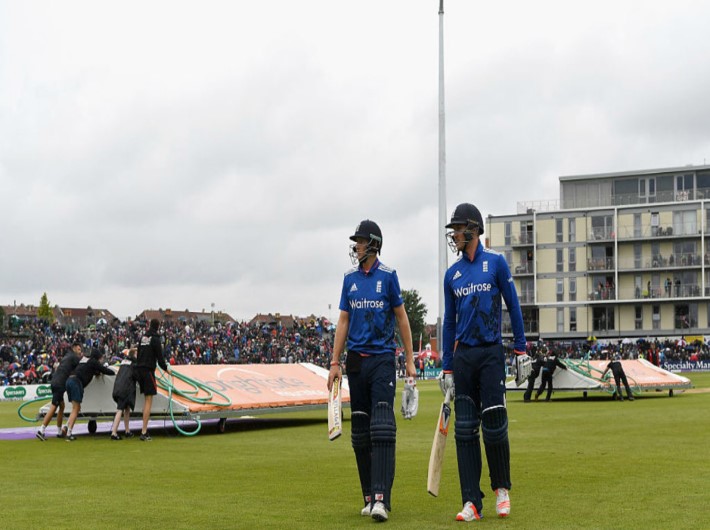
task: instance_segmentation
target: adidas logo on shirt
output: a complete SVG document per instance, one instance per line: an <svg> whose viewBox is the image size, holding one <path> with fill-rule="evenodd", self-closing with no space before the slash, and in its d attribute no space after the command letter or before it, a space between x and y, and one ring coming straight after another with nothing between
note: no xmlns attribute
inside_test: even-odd
<svg viewBox="0 0 710 530"><path fill-rule="evenodd" d="M350 290L350 292L354 292L358 291L356 284L353 284Z"/></svg>
<svg viewBox="0 0 710 530"><path fill-rule="evenodd" d="M483 272L488 272L488 261L486 260L487 261L483 261Z"/></svg>
<svg viewBox="0 0 710 530"><path fill-rule="evenodd" d="M457 270L452 279L453 280L455 280L461 277L462 276L460 272L460 271Z"/></svg>

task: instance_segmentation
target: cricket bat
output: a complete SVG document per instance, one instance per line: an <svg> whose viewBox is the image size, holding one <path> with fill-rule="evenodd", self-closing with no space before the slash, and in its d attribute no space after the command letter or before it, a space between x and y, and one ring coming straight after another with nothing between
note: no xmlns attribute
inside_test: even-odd
<svg viewBox="0 0 710 530"><path fill-rule="evenodd" d="M334 377L333 384L329 393L328 412L328 432L329 440L332 441L339 437L342 433L342 413L341 390L341 382L340 377Z"/></svg>
<svg viewBox="0 0 710 530"><path fill-rule="evenodd" d="M427 487L428 493L435 497L438 496L443 464L444 455L448 433L451 414L451 409L450 405L451 397L451 390L448 390L442 403L432 446L429 463L427 482Z"/></svg>

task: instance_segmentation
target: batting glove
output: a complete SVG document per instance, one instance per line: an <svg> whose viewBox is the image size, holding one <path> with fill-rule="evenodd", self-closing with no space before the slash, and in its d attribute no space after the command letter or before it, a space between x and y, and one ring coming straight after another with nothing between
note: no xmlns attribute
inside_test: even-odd
<svg viewBox="0 0 710 530"><path fill-rule="evenodd" d="M442 370L438 376L439 380L439 384L443 395L446 396L448 390L451 390L451 398L453 401L454 395L454 389L453 372L446 372Z"/></svg>
<svg viewBox="0 0 710 530"><path fill-rule="evenodd" d="M412 419L418 413L418 404L419 392L416 386L416 382L414 378L410 377L405 380L402 396L402 403L401 410L402 414L405 419Z"/></svg>

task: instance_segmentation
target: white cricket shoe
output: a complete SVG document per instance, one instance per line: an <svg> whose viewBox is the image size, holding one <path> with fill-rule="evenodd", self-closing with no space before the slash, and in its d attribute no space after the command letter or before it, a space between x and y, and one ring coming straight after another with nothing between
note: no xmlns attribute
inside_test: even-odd
<svg viewBox="0 0 710 530"><path fill-rule="evenodd" d="M510 502L509 493L507 489L503 488L498 488L496 491L496 510L499 517L507 517L510 513Z"/></svg>
<svg viewBox="0 0 710 530"><path fill-rule="evenodd" d="M371 507L372 507L370 503L368 503L362 508L361 512L360 512L362 516L367 516L367 517L371 516Z"/></svg>
<svg viewBox="0 0 710 530"><path fill-rule="evenodd" d="M377 500L371 509L371 515L373 519L379 522L384 522L388 520L388 515L387 510L383 502Z"/></svg>
<svg viewBox="0 0 710 530"><path fill-rule="evenodd" d="M475 520L481 520L483 516L478 511L471 501L465 502L465 504L461 512L457 513L456 520L461 521L469 522Z"/></svg>

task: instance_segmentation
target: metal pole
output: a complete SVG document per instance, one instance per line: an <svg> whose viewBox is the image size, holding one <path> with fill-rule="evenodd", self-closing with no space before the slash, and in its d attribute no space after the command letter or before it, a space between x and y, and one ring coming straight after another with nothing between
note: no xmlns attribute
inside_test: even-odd
<svg viewBox="0 0 710 530"><path fill-rule="evenodd" d="M443 280L447 267L446 242L444 228L446 224L446 183L445 128L444 81L444 11L443 0L440 0L439 9L439 73L438 82L439 104L439 147L438 151L439 163L439 178L438 182L439 210L437 231L439 235L438 244L439 269L437 335L437 349L442 352L442 321L444 313L444 303Z"/></svg>

